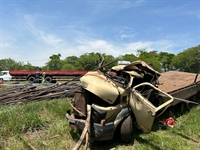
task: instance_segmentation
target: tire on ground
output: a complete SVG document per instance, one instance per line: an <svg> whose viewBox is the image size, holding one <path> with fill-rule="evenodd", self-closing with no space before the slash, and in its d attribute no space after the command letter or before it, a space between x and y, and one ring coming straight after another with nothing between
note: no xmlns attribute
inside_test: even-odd
<svg viewBox="0 0 200 150"><path fill-rule="evenodd" d="M34 83L35 81L35 77L32 76L28 78L29 83Z"/></svg>
<svg viewBox="0 0 200 150"><path fill-rule="evenodd" d="M51 83L52 82L52 78L49 76L48 75L45 79L46 83Z"/></svg>
<svg viewBox="0 0 200 150"><path fill-rule="evenodd" d="M120 132L121 140L124 142L130 142L131 141L132 127L132 118L130 114L129 116L124 119L121 125Z"/></svg>

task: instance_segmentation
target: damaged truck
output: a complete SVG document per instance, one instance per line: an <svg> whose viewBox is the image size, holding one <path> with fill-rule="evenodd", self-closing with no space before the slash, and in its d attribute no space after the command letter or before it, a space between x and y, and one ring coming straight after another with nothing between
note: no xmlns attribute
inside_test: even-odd
<svg viewBox="0 0 200 150"><path fill-rule="evenodd" d="M103 65L104 59L100 53L100 59L99 68L93 71L90 71L80 78L80 84L79 89L76 90L73 100L71 102L72 112L67 111L66 116L69 122L70 126L74 129L78 129L83 130L87 127L87 131L92 142L93 141L98 141L111 140L117 130L120 134L121 140L127 142L131 141L131 138L133 123L137 123L137 126L143 130L148 132L151 131L152 126L155 118L158 114L163 112L173 101L173 97L165 92L158 88L158 78L160 77L160 73L156 71L146 63L142 61L136 61L130 64L126 65L115 66L108 70L104 69L105 65Z"/></svg>

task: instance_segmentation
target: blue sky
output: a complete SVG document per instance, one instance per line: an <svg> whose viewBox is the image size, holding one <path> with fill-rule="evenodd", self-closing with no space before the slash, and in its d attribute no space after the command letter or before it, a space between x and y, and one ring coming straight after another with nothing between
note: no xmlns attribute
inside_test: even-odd
<svg viewBox="0 0 200 150"><path fill-rule="evenodd" d="M136 54L138 49L144 49L148 51L155 50L159 52L163 51L176 54L186 49L200 44L200 0L131 0L127 1L123 0L40 0L0 0L0 59L11 58L17 61L27 62L37 66L44 66L51 55L61 53L61 59L74 55L78 57L83 54L91 52L101 52L115 57L126 54Z"/></svg>

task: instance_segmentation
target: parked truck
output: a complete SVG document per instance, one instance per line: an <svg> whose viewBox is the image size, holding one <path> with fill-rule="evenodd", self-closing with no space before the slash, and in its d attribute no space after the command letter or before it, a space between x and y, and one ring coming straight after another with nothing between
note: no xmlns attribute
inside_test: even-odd
<svg viewBox="0 0 200 150"><path fill-rule="evenodd" d="M45 82L48 83L54 83L59 80L60 81L65 81L72 78L82 75L86 74L89 71L81 71L75 70L71 71L67 70L68 71L60 70L46 70L45 73ZM26 80L30 82L28 83L35 83L36 79L36 71L38 70L10 70L9 73L12 77L12 80ZM44 71L39 71L40 76L39 78L39 82L43 81L42 80L42 76Z"/></svg>

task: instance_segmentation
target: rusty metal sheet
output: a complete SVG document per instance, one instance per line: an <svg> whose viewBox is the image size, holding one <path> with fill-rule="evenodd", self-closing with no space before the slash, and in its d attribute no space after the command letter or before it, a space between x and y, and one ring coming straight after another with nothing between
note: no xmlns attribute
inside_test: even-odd
<svg viewBox="0 0 200 150"><path fill-rule="evenodd" d="M175 71L171 71L167 72L161 73L161 76L159 78L159 89L160 89L168 93L179 90L188 86L194 83L194 82L196 75L195 73L191 73ZM200 82L200 75L199 75L196 81L196 82Z"/></svg>

